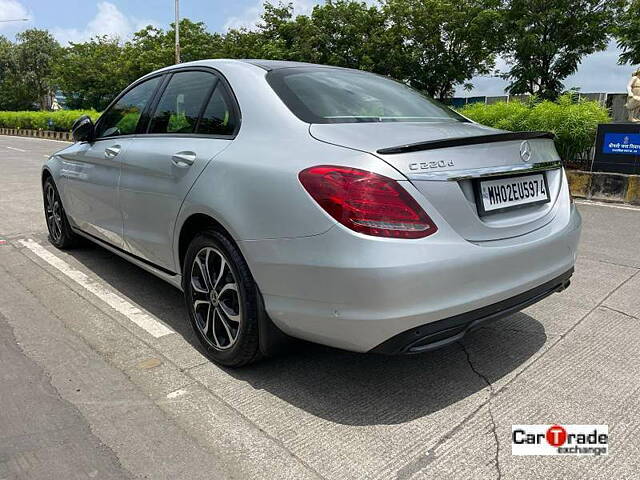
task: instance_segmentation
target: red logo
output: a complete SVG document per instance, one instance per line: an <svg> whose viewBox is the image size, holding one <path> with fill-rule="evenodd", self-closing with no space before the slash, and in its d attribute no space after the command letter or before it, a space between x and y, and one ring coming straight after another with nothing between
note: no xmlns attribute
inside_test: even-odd
<svg viewBox="0 0 640 480"><path fill-rule="evenodd" d="M559 425L553 425L547 430L546 435L546 439L549 444L554 447L560 447L566 442L567 438L567 434L566 429Z"/></svg>

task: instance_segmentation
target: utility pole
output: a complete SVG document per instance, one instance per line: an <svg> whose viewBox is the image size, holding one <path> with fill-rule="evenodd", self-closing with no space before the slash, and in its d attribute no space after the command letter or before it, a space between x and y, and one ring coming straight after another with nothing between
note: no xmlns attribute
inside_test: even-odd
<svg viewBox="0 0 640 480"><path fill-rule="evenodd" d="M175 63L177 64L181 63L180 50L179 25L180 21L179 8L179 0L175 0Z"/></svg>

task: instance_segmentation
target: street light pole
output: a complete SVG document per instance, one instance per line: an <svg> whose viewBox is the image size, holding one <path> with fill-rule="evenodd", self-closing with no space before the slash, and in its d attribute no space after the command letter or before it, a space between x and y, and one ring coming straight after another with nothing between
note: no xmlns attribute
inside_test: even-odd
<svg viewBox="0 0 640 480"><path fill-rule="evenodd" d="M30 20L26 18L22 18L20 19L14 19L0 20L0 23L13 22L24 21L28 21Z"/></svg>
<svg viewBox="0 0 640 480"><path fill-rule="evenodd" d="M175 0L175 63L177 64L181 63L180 52L179 24L180 23L179 6L179 0Z"/></svg>

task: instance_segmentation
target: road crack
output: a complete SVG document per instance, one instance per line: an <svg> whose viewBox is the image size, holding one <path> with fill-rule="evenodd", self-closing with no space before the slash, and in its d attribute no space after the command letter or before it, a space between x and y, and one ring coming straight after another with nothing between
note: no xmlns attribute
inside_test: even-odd
<svg viewBox="0 0 640 480"><path fill-rule="evenodd" d="M462 342L458 342L466 356L467 361L472 371L485 382L489 389L489 397L486 403L491 423L491 431L495 441L495 451L494 462L497 473L498 480L501 480L502 476L499 457L500 453L500 443L497 431L497 426L492 410L492 399L497 393L494 388L488 377L478 370L473 363L469 352Z"/></svg>

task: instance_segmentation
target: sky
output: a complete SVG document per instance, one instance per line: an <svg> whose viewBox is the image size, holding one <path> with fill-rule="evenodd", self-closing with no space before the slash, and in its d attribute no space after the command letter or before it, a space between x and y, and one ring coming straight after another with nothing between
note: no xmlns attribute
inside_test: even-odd
<svg viewBox="0 0 640 480"><path fill-rule="evenodd" d="M95 35L114 35L126 39L133 32L149 24L165 28L174 20L174 0L0 0L0 35L12 38L23 29L36 27L49 29L61 43L86 40ZM252 26L260 19L262 0L180 0L181 16L205 23L211 31L223 32L232 27ZM583 92L624 92L633 67L616 65L619 53L613 41L606 51L593 54L584 58L577 72L564 81L566 88L577 87ZM470 93L459 88L456 94L461 96L488 95L503 95L506 84L503 80L493 77L472 78L474 88ZM315 4L323 3L323 0L288 0L293 2L296 14L308 14ZM1 22L1 21L26 18L27 22ZM504 68L506 63L499 59L498 66ZM366 0L371 4L376 0Z"/></svg>

